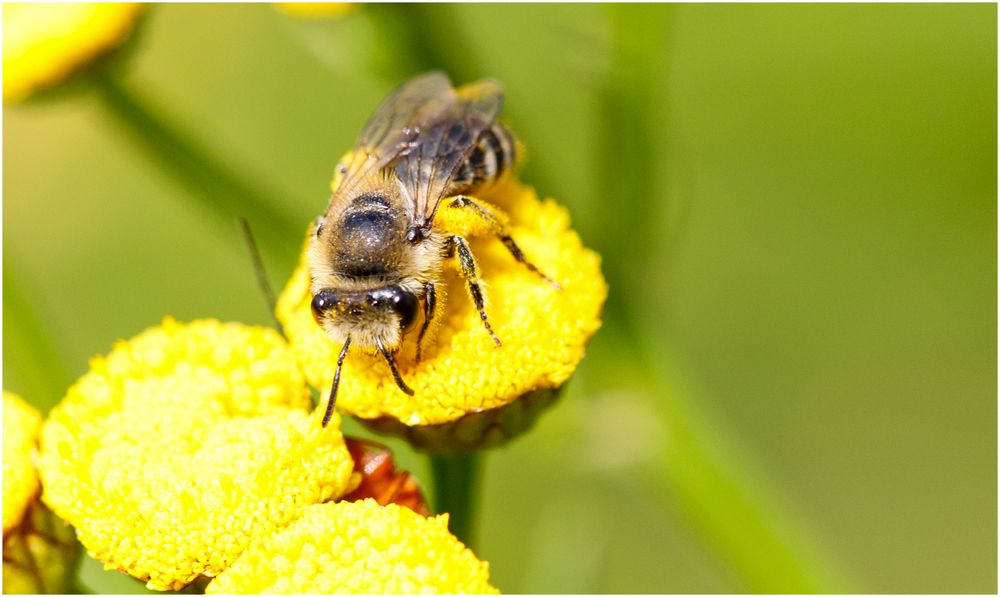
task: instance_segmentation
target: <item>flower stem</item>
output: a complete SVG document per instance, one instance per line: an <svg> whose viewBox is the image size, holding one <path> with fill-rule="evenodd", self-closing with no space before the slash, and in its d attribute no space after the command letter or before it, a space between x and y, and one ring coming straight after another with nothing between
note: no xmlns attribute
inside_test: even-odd
<svg viewBox="0 0 1000 597"><path fill-rule="evenodd" d="M239 216L247 217L261 237L263 245L283 260L294 259L304 227L276 206L281 204L274 194L263 191L260 183L243 179L190 134L174 124L148 101L122 83L114 71L95 72L92 80L105 113L147 158L188 190L188 197L195 206L222 223L233 224Z"/></svg>
<svg viewBox="0 0 1000 597"><path fill-rule="evenodd" d="M430 458L434 488L434 510L438 513L449 512L449 527L452 533L470 548L474 548L475 532L474 518L478 496L477 485L479 474L479 452L467 452L455 455L442 455L432 454Z"/></svg>

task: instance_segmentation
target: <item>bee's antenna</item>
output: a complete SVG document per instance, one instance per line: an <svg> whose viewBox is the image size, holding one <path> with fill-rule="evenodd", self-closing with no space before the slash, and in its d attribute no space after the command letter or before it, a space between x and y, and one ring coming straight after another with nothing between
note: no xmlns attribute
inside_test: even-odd
<svg viewBox="0 0 1000 597"><path fill-rule="evenodd" d="M392 355L387 350L384 346L381 338L377 337L375 339L378 348L386 360L390 368L395 381L400 390L410 396L414 395L414 391L405 384L398 371Z"/></svg>
<svg viewBox="0 0 1000 597"><path fill-rule="evenodd" d="M325 427L331 418L336 403L336 399L340 378L342 366L349 348L351 341L349 336L345 342L337 360L337 364L325 413L322 422L322 426Z"/></svg>
<svg viewBox="0 0 1000 597"><path fill-rule="evenodd" d="M275 307L276 304L274 294L268 280L261 256L248 222L245 218L239 217L238 222L252 262L259 288L263 294L271 315L274 320L279 332L284 335L283 325L277 319Z"/></svg>

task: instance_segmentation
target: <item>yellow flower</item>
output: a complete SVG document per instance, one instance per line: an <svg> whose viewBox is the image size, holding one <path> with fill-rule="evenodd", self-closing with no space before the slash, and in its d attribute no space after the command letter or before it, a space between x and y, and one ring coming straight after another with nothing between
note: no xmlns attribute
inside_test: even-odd
<svg viewBox="0 0 1000 597"><path fill-rule="evenodd" d="M20 522L29 504L36 496L39 486L38 478L32 460L32 455L35 450L41 417L37 410L15 394L3 390L3 530L5 534Z"/></svg>
<svg viewBox="0 0 1000 597"><path fill-rule="evenodd" d="M274 3L275 7L288 14L299 17L336 17L348 14L360 8L361 4L349 2L299 2L295 3Z"/></svg>
<svg viewBox="0 0 1000 597"><path fill-rule="evenodd" d="M5 101L21 100L33 91L59 83L72 73L122 43L131 31L141 8L139 3L3 3L3 97Z"/></svg>
<svg viewBox="0 0 1000 597"><path fill-rule="evenodd" d="M234 564L207 586L206 593L357 593L363 594L466 593L497 593L489 583L489 568L447 530L447 514L427 519L406 508L390 504L384 507L369 499L358 502L327 503L306 508L300 518L287 527L255 538L254 542Z"/></svg>
<svg viewBox="0 0 1000 597"><path fill-rule="evenodd" d="M96 559L146 581L150 589L179 589L200 575L215 576L237 558L255 534L286 525L307 505L334 498L350 489L352 464L336 421L325 429L307 410L311 404L302 376L282 339L274 330L207 320L184 325L169 319L129 341L120 341L106 358L93 358L90 371L75 384L43 425L39 466L45 503L76 528L80 540Z"/></svg>
<svg viewBox="0 0 1000 597"><path fill-rule="evenodd" d="M338 394L338 406L378 430L406 436L414 445L433 452L451 452L497 444L527 427L571 375L582 358L587 342L600 325L600 313L607 291L598 256L583 246L579 237L571 228L567 211L551 200L540 201L533 189L511 181L482 197L509 215L511 233L530 260L564 287L560 292L513 259L501 242L490 236L473 237L471 243L487 288L487 314L503 345L497 348L484 328L451 259L445 275L447 303L436 343L425 348L422 362L416 364L412 339L396 359L401 375L416 394L410 397L397 389L385 363L356 350L345 361ZM308 268L304 256L278 301L277 314L310 384L327 396L340 347L330 340L311 316ZM441 210L434 225L476 233L470 222L460 221L459 210Z"/></svg>
<svg viewBox="0 0 1000 597"><path fill-rule="evenodd" d="M42 417L34 408L15 394L3 391L3 456L4 472L3 495L3 593L62 593L68 588L67 582L71 577L78 548L71 529L59 520L36 499L39 487L38 476L32 461Z"/></svg>

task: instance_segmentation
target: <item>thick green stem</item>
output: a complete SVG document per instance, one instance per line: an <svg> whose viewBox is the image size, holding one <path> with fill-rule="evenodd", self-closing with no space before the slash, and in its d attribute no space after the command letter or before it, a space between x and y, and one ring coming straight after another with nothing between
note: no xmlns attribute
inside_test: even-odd
<svg viewBox="0 0 1000 597"><path fill-rule="evenodd" d="M611 293L607 307L607 321L624 331L649 387L659 388L670 437L662 479L698 534L725 565L735 572L743 591L767 593L809 593L841 588L820 550L784 510L779 497L752 470L752 463L734 448L718 425L703 412L690 389L677 381L682 378L665 360L662 338L648 327L648 305L643 303L644 292ZM670 112L661 88L655 84L669 74L663 67L669 50L672 7L642 10L630 5L611 5L609 11L613 40L611 69L601 94L602 134L597 164L615 164L616 174L598 179L604 197L628 197L630 206L625 209L610 200L602 204L603 239L630 238L627 256L614 244L600 247L607 257L605 269L611 288L641 288L644 272L655 271L652 255L662 255L663 236L676 234L676 224L666 221L671 199L655 175L662 166L654 161L670 153L654 132L669 129Z"/></svg>
<svg viewBox="0 0 1000 597"><path fill-rule="evenodd" d="M188 190L187 198L198 208L216 218L220 224L231 226L240 215L246 217L271 253L284 260L294 258L306 224L295 220L277 206L281 204L275 194L263 191L263 185L239 176L189 133L171 123L163 113L119 81L114 70L95 73L93 80L104 111L146 157Z"/></svg>
<svg viewBox="0 0 1000 597"><path fill-rule="evenodd" d="M430 455L434 487L434 510L438 513L449 512L449 529L469 547L473 549L475 538L475 527L476 505L478 497L479 459L479 452L468 452L456 455Z"/></svg>

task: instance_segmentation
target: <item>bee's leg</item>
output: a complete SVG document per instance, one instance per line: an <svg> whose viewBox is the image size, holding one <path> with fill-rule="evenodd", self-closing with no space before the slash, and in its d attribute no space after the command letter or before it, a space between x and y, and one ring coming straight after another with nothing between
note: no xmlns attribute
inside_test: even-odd
<svg viewBox="0 0 1000 597"><path fill-rule="evenodd" d="M450 238L451 244L454 248L458 258L462 275L466 282L474 304L486 329L498 347L501 346L501 341L494 332L488 320L485 310L485 302L479 282L478 268L474 257L466 240L460 236L456 235Z"/></svg>
<svg viewBox="0 0 1000 597"><path fill-rule="evenodd" d="M385 347L381 338L376 335L375 339L377 347L386 361L390 369L391 373L398 388L406 394L412 396L414 392L403 380L396 365L394 357L395 352L389 352Z"/></svg>
<svg viewBox="0 0 1000 597"><path fill-rule="evenodd" d="M424 320L417 338L416 360L417 364L421 361L422 341L432 322L436 318L437 312L437 306L435 284L427 281L424 285Z"/></svg>
<svg viewBox="0 0 1000 597"><path fill-rule="evenodd" d="M459 209L464 208L477 215L487 227L490 232L498 237L515 259L527 267L531 271L539 276L558 290L562 290L561 285L540 271L533 263L529 262L523 252L513 239L503 218L487 207L471 197L463 195L458 195L451 199L446 207Z"/></svg>
<svg viewBox="0 0 1000 597"><path fill-rule="evenodd" d="M322 420L322 426L325 427L331 419L336 401L338 388L341 375L342 366L351 343L351 338L348 336L343 346L338 358L335 372L324 416Z"/></svg>

